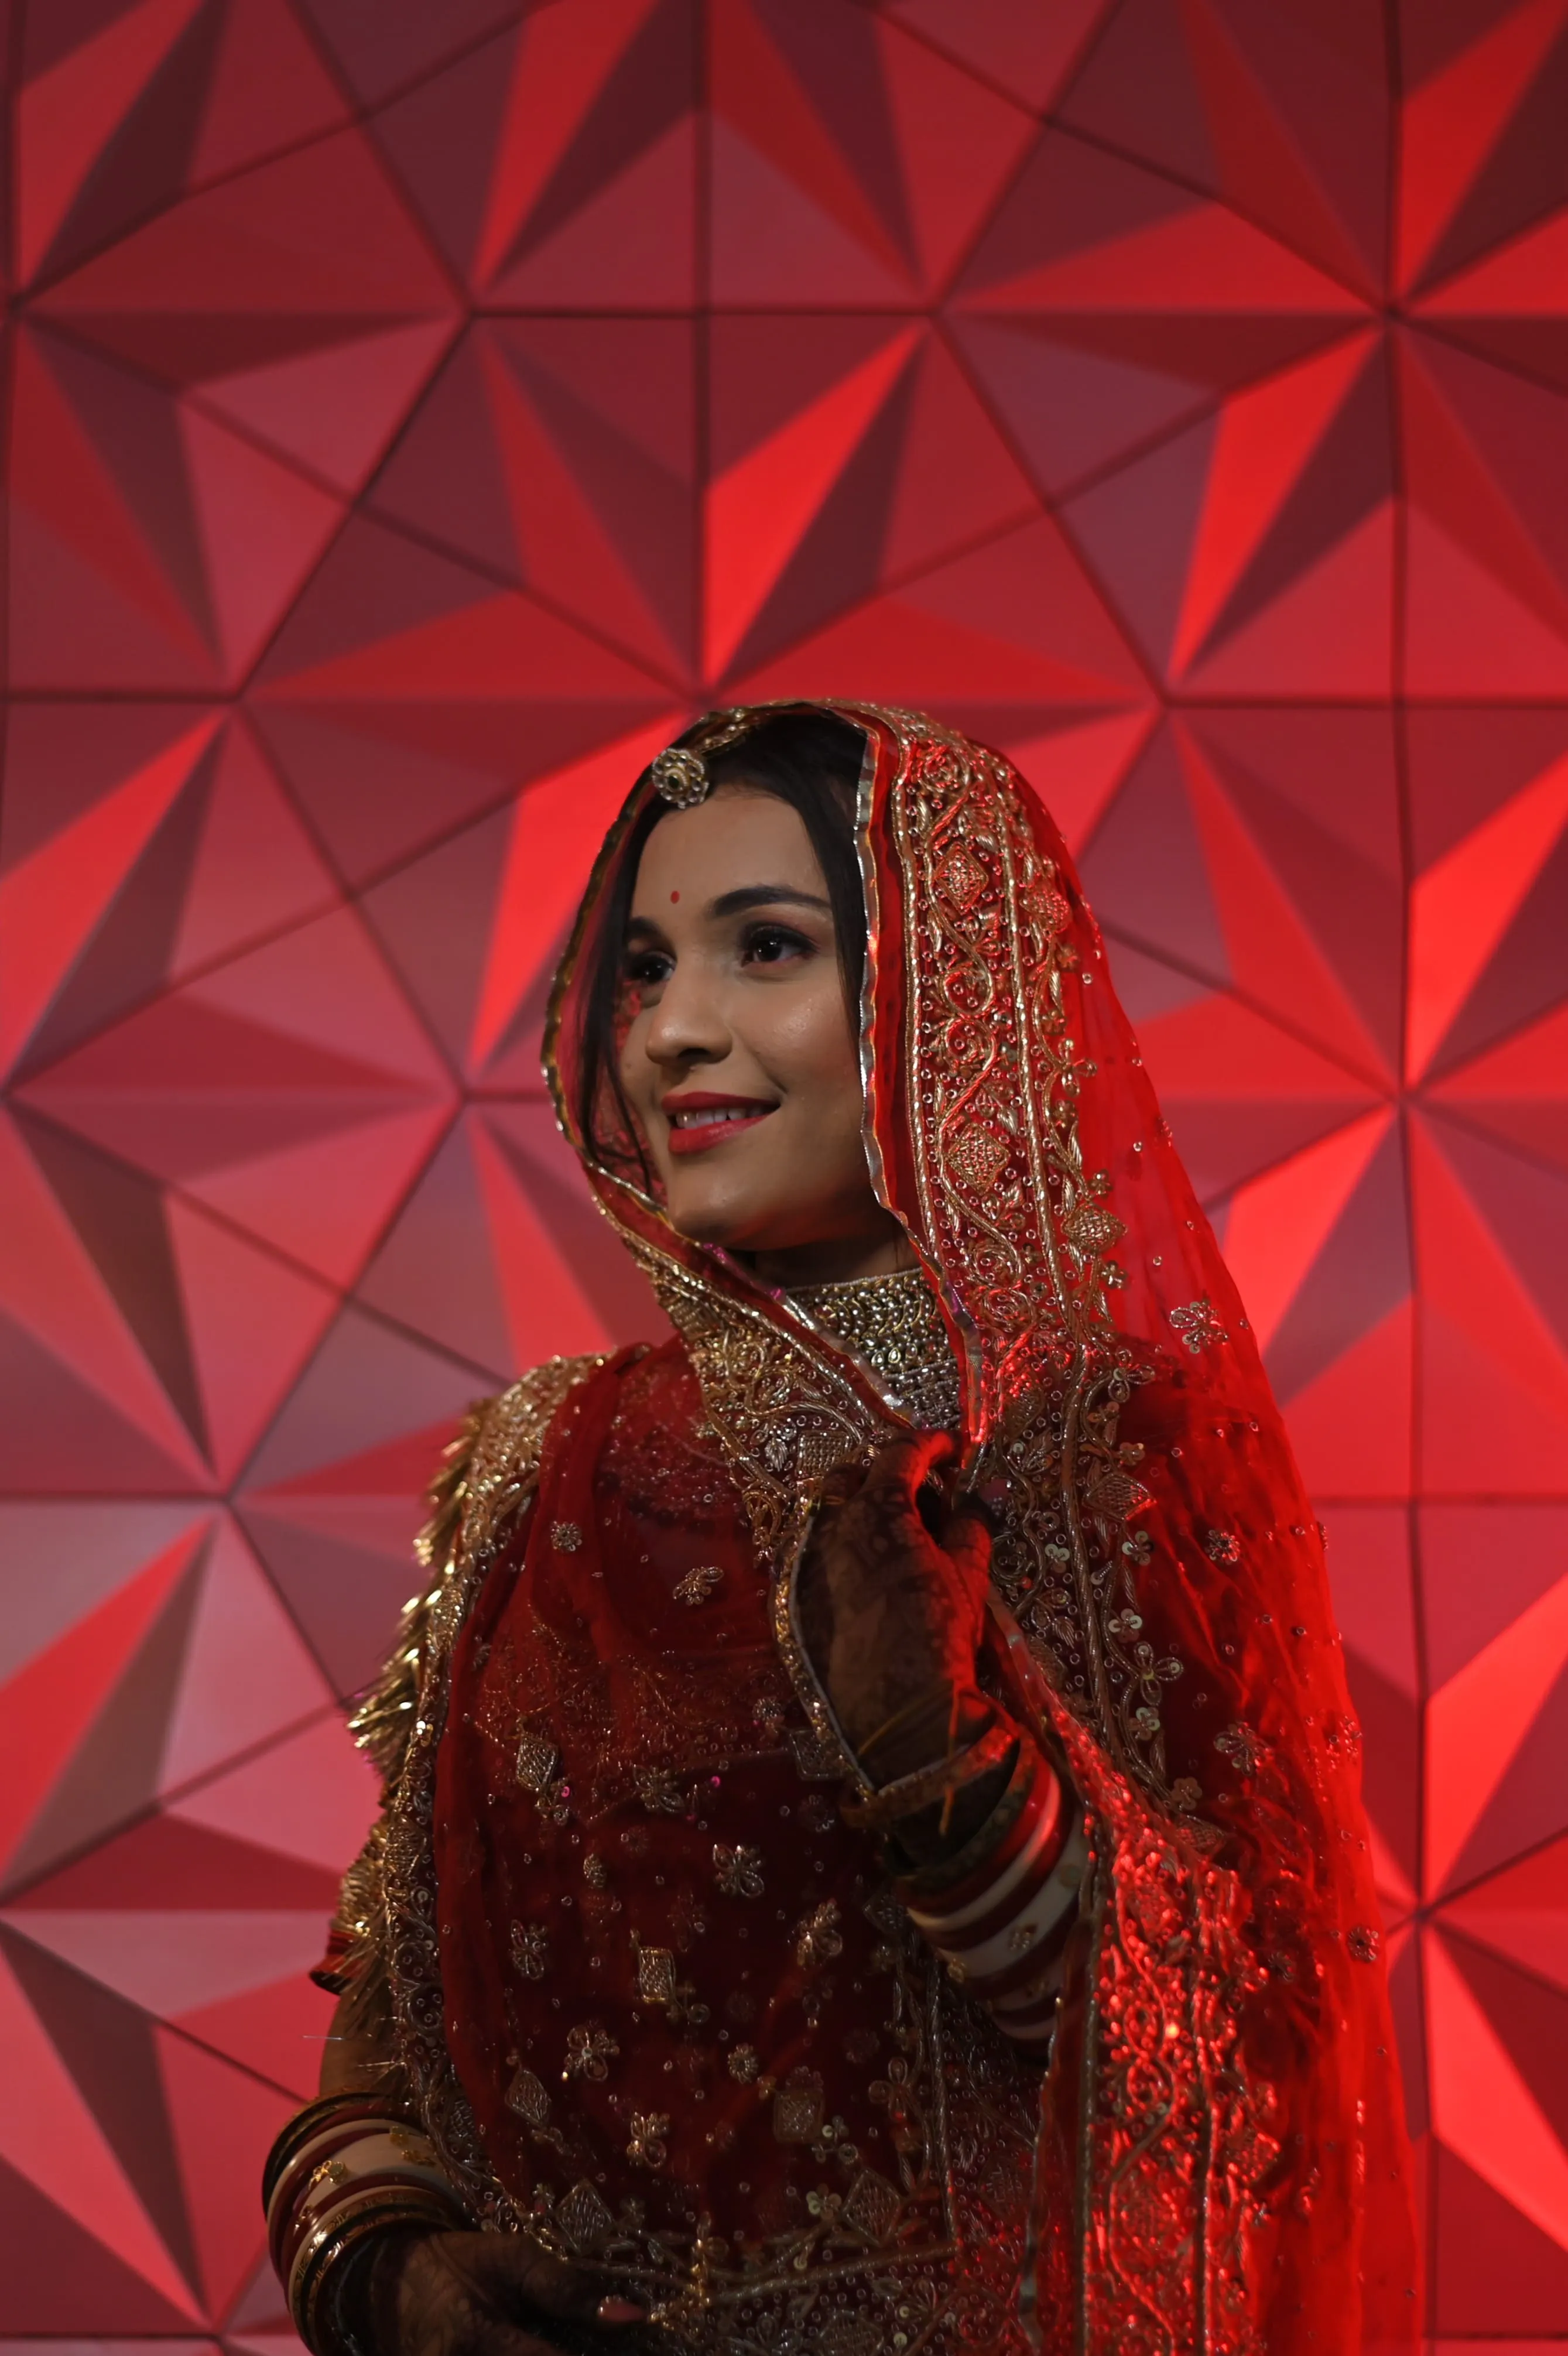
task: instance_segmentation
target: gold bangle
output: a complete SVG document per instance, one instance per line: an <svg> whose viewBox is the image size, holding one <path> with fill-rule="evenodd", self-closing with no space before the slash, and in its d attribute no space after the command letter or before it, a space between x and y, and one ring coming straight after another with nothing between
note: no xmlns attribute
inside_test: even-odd
<svg viewBox="0 0 1568 2356"><path fill-rule="evenodd" d="M904 1705L869 1736L854 1746L855 1757L861 1764L877 1746L925 1712L940 1705L943 1717L950 1721L953 1701L951 1688L940 1685L918 1694Z"/></svg>
<svg viewBox="0 0 1568 2356"><path fill-rule="evenodd" d="M1004 1762L1011 1762L1021 1740L1017 1728L1000 1717L964 1750L886 1785L867 1798L844 1801L842 1810L846 1822L858 1828L884 1830L940 1800L950 1804L962 1790Z"/></svg>

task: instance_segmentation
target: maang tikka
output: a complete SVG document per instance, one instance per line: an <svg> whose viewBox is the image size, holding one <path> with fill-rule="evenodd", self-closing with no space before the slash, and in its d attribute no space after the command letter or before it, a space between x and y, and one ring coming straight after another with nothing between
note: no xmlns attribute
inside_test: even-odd
<svg viewBox="0 0 1568 2356"><path fill-rule="evenodd" d="M679 810L695 807L705 798L711 787L702 754L686 747L671 746L658 754L650 768L653 785L660 798Z"/></svg>
<svg viewBox="0 0 1568 2356"><path fill-rule="evenodd" d="M713 785L706 769L706 755L724 750L741 740L768 715L767 710L739 707L710 713L688 734L700 735L700 747L685 744L671 745L658 755L651 763L650 772L654 789L667 804L681 810L695 807L705 798Z"/></svg>

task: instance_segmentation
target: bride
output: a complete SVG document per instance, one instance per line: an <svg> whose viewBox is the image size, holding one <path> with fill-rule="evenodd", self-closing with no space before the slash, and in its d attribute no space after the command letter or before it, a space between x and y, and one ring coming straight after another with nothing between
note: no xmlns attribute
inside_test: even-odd
<svg viewBox="0 0 1568 2356"><path fill-rule="evenodd" d="M426 1586L356 1728L385 1779L383 1815L349 1878L323 1977L340 1999L321 2096L284 2130L266 2170L271 2240L301 2336L318 2356L534 2356L542 2348L656 2348L749 2356L1011 2356L1022 2350L1277 2356L1410 2346L1418 2333L1404 2143L1359 1784L1358 1743L1314 1525L1242 1311L1176 1155L1059 838L1006 761L916 714L800 703L711 714L639 777L596 867L558 981L546 1050L560 1117L615 1231L650 1276L674 1332L661 1345L545 1365L476 1410L435 1490Z"/></svg>

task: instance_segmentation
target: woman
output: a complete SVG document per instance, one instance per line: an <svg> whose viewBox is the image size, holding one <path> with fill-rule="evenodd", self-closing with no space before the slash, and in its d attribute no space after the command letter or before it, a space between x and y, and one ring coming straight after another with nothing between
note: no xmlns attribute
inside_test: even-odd
<svg viewBox="0 0 1568 2356"><path fill-rule="evenodd" d="M385 1814L348 1883L328 1980L342 1995L323 2097L286 2129L268 2166L271 2233L303 2337L324 2356L653 2345L707 2351L1300 2351L1409 2346L1417 2331L1404 2154L1349 1712L1320 1551L1246 1323L1160 1118L1061 841L1005 761L916 715L844 704L713 714L640 777L597 865L557 988L546 1056L564 1128L676 1330L663 1347L545 1366L477 1412L440 1487L424 1552L434 1578L358 1728L386 1777Z"/></svg>

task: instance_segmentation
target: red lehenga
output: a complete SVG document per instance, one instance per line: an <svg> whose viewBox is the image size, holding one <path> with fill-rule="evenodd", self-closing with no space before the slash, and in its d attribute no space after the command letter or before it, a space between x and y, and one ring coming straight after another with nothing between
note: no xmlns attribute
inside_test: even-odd
<svg viewBox="0 0 1568 2356"><path fill-rule="evenodd" d="M771 2356L1049 2350L1096 2356L1285 2356L1409 2348L1419 2332L1406 2156L1359 1780L1358 1741L1314 1524L1245 1318L1162 1120L1062 842L1005 761L914 714L834 704L867 735L859 822L871 938L862 1023L868 1144L878 1189L912 1239L924 1274L790 1301L673 1232L630 1172L588 1156L571 1114L584 949L649 780L640 781L596 869L558 989L549 1054L559 1105L608 1216L653 1281L678 1336L660 1349L548 1365L478 1411L440 1491L427 1550L434 1579L360 1726L388 1778L385 1816L347 1885L338 1984L385 1972L403 2067L447 2174L476 2217L645 2287L676 2348ZM852 1766L795 1633L790 1577L821 1477L906 1426L956 1419L969 1471L1000 1514L991 1675L1068 1759L1090 1844L1055 2044L1044 2082L929 1954L838 1799Z"/></svg>

